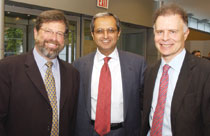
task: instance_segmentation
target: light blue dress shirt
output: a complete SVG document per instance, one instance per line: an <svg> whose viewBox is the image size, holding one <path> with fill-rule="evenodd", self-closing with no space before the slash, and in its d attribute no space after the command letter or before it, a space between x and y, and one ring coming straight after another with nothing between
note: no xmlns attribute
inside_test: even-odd
<svg viewBox="0 0 210 136"><path fill-rule="evenodd" d="M169 81L167 94L165 107L163 123L162 134L164 136L172 136L171 125L171 104L174 92L179 74L185 57L186 51L184 48L180 54L179 54L168 63L168 64L170 67L169 72L168 70L169 77ZM159 90L160 79L162 75L163 69L163 67L166 63L163 58L161 58L161 62L158 73L155 83L151 108L151 111L149 117L149 121L150 129L152 126L153 117L157 103ZM149 131L147 136L150 136L150 131Z"/></svg>
<svg viewBox="0 0 210 136"><path fill-rule="evenodd" d="M52 69L53 75L55 79L56 92L57 100L58 114L58 118L59 120L60 107L59 109L60 103L60 69L59 64L57 58L56 58L52 60L53 64ZM48 61L37 52L36 48L33 49L33 54L37 65L41 74L43 80L43 84L44 82L45 75L47 68L47 66L45 65L47 62Z"/></svg>

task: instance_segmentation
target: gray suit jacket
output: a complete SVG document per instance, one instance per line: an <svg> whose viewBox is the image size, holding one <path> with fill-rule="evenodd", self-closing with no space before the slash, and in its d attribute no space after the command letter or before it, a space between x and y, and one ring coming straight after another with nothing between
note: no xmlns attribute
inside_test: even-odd
<svg viewBox="0 0 210 136"><path fill-rule="evenodd" d="M139 136L140 134L141 114L140 109L141 111L140 100L142 100L139 95L142 91L143 87L143 81L145 66L146 66L145 61L143 57L127 52L119 51L119 55L121 68L122 80L123 89L124 111L124 119L123 128L120 133L113 135L120 136ZM73 64L80 73L80 83L79 98L77 114L76 127L76 136L92 136L94 132L94 127L91 123L91 79L95 52L83 57L76 61Z"/></svg>
<svg viewBox="0 0 210 136"><path fill-rule="evenodd" d="M171 118L172 136L210 136L210 61L196 57L187 52L180 72L174 92L172 100L171 109ZM143 126L142 128L143 136L146 136L150 128L149 125L149 117L151 106L155 82L158 71L160 64L160 60L158 63L148 68L145 73L144 99L143 112Z"/></svg>

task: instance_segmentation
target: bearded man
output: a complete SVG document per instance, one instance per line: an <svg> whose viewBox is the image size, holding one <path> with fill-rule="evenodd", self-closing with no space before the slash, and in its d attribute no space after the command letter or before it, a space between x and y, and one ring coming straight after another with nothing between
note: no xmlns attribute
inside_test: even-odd
<svg viewBox="0 0 210 136"><path fill-rule="evenodd" d="M8 57L0 61L0 136L68 136L74 135L74 131L76 110L77 94L79 79L79 75L76 69L73 68L72 65L59 59L58 55L64 47L65 38L68 32L68 22L63 13L63 12L56 10L49 10L41 13L37 18L34 30L35 46L32 52L16 56Z"/></svg>

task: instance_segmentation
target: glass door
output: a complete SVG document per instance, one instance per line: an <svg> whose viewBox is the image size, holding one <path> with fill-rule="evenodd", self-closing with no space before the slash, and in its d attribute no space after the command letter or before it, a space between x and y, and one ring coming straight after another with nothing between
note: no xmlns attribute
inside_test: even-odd
<svg viewBox="0 0 210 136"><path fill-rule="evenodd" d="M71 63L76 59L76 55L77 39L77 21L69 21L69 34L67 39L65 48L63 49L59 55L59 57L63 60L67 61L67 62Z"/></svg>
<svg viewBox="0 0 210 136"><path fill-rule="evenodd" d="M139 27L125 24L126 23L122 23L121 28L122 26L122 30L120 38L118 44L118 48L119 48L123 50L135 53L143 56L145 55L146 39L146 29L144 28Z"/></svg>
<svg viewBox="0 0 210 136"><path fill-rule="evenodd" d="M4 38L5 39L4 42L4 57L10 56L13 55L17 55L22 53L26 51L26 26L22 25L18 25L6 24L4 30L5 31Z"/></svg>

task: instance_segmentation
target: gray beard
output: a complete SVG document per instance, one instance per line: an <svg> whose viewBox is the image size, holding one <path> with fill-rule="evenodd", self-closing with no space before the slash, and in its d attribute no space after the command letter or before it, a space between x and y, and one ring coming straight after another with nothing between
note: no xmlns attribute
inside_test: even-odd
<svg viewBox="0 0 210 136"><path fill-rule="evenodd" d="M44 47L42 47L38 46L38 48L42 54L46 57L50 59L52 59L56 58L59 54L60 52L57 50L54 51L50 53L49 50Z"/></svg>
<svg viewBox="0 0 210 136"><path fill-rule="evenodd" d="M38 50L42 53L42 55L50 59L52 59L56 58L63 49L64 48L58 48L55 50L50 50L50 49L45 47L45 43L47 42L40 43L39 41L36 41L36 46Z"/></svg>

